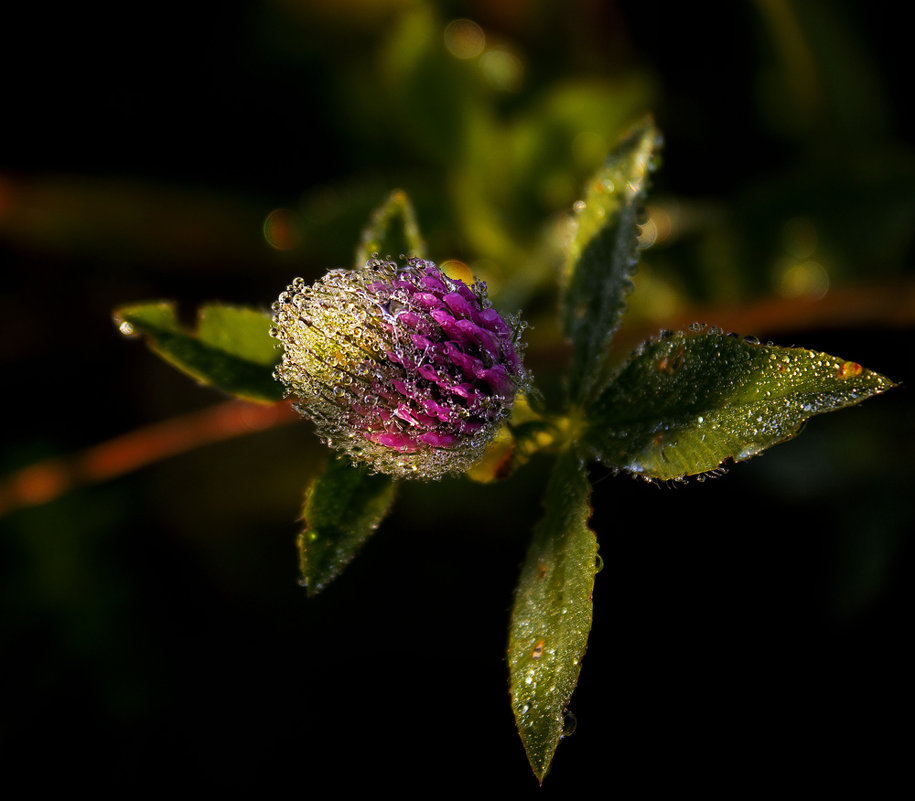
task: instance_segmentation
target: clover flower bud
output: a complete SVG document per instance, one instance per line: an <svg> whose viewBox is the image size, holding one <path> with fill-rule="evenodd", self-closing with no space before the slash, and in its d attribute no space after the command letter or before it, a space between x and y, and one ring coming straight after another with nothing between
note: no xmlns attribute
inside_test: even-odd
<svg viewBox="0 0 915 801"><path fill-rule="evenodd" d="M403 264L373 258L356 270L332 270L310 286L298 277L273 305L275 328L270 331L284 346L283 359L275 373L300 412L315 423L319 436L332 448L345 452L352 461L393 476L432 479L468 469L479 457L510 412L516 394L528 380L521 361L521 322L503 317L489 304L484 283L469 285L447 276L432 262L414 258Z"/></svg>

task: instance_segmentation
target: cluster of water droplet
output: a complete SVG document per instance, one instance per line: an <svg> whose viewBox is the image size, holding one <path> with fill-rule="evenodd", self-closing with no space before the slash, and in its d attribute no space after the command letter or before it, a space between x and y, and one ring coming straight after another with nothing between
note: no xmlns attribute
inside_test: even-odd
<svg viewBox="0 0 915 801"><path fill-rule="evenodd" d="M687 332L662 331L659 336L643 344L613 380L594 408L594 419L601 421L593 427L596 458L612 467L648 479L677 480L687 475L712 473L729 461L742 461L796 435L809 417L851 405L894 386L888 379L863 368L860 364L812 350L778 347L751 337L741 338L715 327L692 325Z"/></svg>
<svg viewBox="0 0 915 801"><path fill-rule="evenodd" d="M468 285L445 275L434 263L414 258L398 263L373 258L357 270L333 270L310 286L298 277L275 302L272 335L281 342L285 355L275 374L297 400L296 409L315 422L318 433L333 449L344 451L354 461L395 477L436 478L468 469L477 460L510 411L517 392L528 380L520 359L522 323L512 318L505 319L490 306L483 283Z"/></svg>

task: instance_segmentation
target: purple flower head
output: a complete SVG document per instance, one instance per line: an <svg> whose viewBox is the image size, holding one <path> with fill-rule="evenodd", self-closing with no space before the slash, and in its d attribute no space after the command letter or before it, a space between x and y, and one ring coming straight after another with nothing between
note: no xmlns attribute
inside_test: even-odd
<svg viewBox="0 0 915 801"><path fill-rule="evenodd" d="M318 433L332 448L345 452L353 461L394 476L432 479L466 470L477 460L511 410L516 393L528 382L521 360L521 324L513 318L504 318L489 305L484 284L469 285L445 275L433 262L413 258L402 264L372 258L361 270L333 270L310 286L297 278L273 305L275 328L271 332L284 346L284 357L275 375L297 401L295 408L315 422Z"/></svg>

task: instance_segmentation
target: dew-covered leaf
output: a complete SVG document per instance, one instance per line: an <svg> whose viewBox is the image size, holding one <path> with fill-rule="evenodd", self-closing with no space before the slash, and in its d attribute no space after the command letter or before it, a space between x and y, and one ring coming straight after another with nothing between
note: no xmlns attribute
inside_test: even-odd
<svg viewBox="0 0 915 801"><path fill-rule="evenodd" d="M561 312L563 327L572 344L572 360L568 377L570 398L575 402L584 401L593 395L609 343L619 324L625 308L625 298L632 288L631 280L637 261L637 225L642 212L649 174L654 167L660 147L660 136L651 118L641 122L626 135L586 187L585 197L575 204L563 272L563 294Z"/></svg>
<svg viewBox="0 0 915 801"><path fill-rule="evenodd" d="M597 459L609 466L651 478L666 480L713 471L728 460L741 461L796 435L804 422L815 415L847 407L895 386L892 381L853 362L811 350L763 345L700 327L649 341L631 358L589 410L583 440Z"/></svg>
<svg viewBox="0 0 915 801"><path fill-rule="evenodd" d="M330 459L324 472L315 478L306 491L303 513L305 528L297 537L302 581L309 595L315 595L340 574L369 536L375 531L390 509L396 493L396 484L387 476L370 474L366 467L354 467L343 457Z"/></svg>
<svg viewBox="0 0 915 801"><path fill-rule="evenodd" d="M521 573L511 617L508 652L512 704L518 729L531 766L539 781L543 780L563 733L567 706L576 684L592 621L592 594L597 555L596 537L587 524L590 513L590 484L582 461L573 451L565 451L559 457L545 495L545 515L536 528Z"/></svg>
<svg viewBox="0 0 915 801"><path fill-rule="evenodd" d="M360 268L376 253L382 258L389 256L396 258L401 254L411 257L425 258L425 245L418 226L414 209L408 195L402 190L393 190L383 204L374 211L368 224L364 230L356 254L355 267Z"/></svg>
<svg viewBox="0 0 915 801"><path fill-rule="evenodd" d="M247 400L270 403L283 399L282 386L272 377L273 368L281 356L269 334L271 319L269 312L256 309L208 303L199 309L196 331L183 326L177 317L174 301L162 301L124 306L114 311L114 322L125 336L143 336L152 350L173 365L202 383Z"/></svg>

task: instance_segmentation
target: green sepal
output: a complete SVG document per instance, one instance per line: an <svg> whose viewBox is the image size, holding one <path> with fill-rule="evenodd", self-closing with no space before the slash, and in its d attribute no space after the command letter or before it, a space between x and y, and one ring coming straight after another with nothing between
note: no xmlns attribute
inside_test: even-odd
<svg viewBox="0 0 915 801"><path fill-rule="evenodd" d="M199 308L196 330L183 326L177 317L175 304L172 300L123 306L114 311L114 322L125 336L143 336L150 349L177 368L202 383L246 400L269 403L283 400L283 388L273 377L273 370L281 355L269 333L271 318L269 313L257 309L216 304L205 304Z"/></svg>
<svg viewBox="0 0 915 801"><path fill-rule="evenodd" d="M353 467L346 458L330 458L324 471L313 480L306 492L302 517L305 525L297 540L300 564L301 581L309 596L314 596L342 572L368 538L378 527L391 508L396 494L396 485L389 477L379 474L370 474L366 467Z"/></svg>
<svg viewBox="0 0 915 801"><path fill-rule="evenodd" d="M650 172L655 168L661 143L661 137L652 120L647 117L628 133L586 187L585 197L575 204L562 276L561 320L564 332L571 341L572 357L568 375L568 394L573 403L584 402L596 393L608 347L625 310L625 299L632 287L631 279L638 260L637 237Z"/></svg>
<svg viewBox="0 0 915 801"><path fill-rule="evenodd" d="M535 529L519 580L510 622L508 657L512 705L519 733L532 769L538 780L542 783L563 733L567 706L577 682L592 620L592 594L597 558L597 544L595 536L588 526L591 488L583 462L573 450L565 450L559 456L545 494L545 515Z"/></svg>
<svg viewBox="0 0 915 801"><path fill-rule="evenodd" d="M892 381L853 362L811 350L764 345L696 326L693 330L666 335L642 345L588 411L582 442L605 465L654 479L669 480L713 471L729 460L742 461L794 436L809 417L850 406L895 386Z"/></svg>
<svg viewBox="0 0 915 801"><path fill-rule="evenodd" d="M356 252L355 267L360 268L375 254L382 258L391 257L396 259L400 254L410 257L425 258L425 245L420 232L413 206L406 192L402 190L393 190L382 205L374 211L369 222L363 232Z"/></svg>

